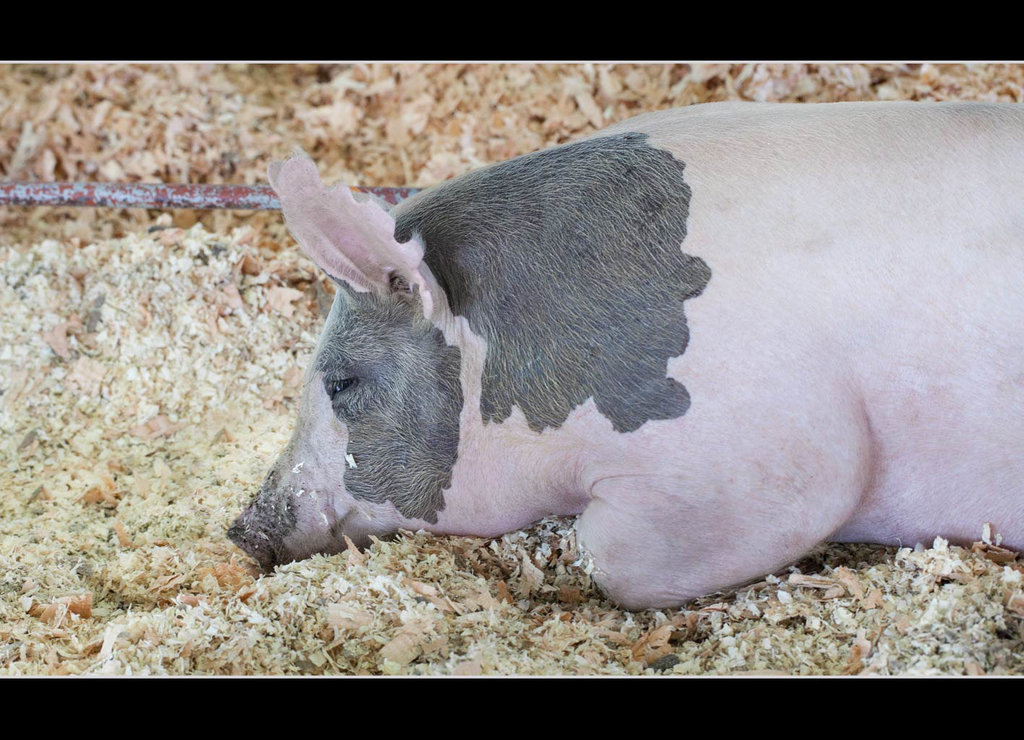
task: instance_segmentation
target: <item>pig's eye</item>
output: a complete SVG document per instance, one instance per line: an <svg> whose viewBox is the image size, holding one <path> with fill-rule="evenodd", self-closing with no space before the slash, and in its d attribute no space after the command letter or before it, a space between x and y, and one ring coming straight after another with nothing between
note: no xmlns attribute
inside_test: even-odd
<svg viewBox="0 0 1024 740"><path fill-rule="evenodd" d="M349 378L339 379L328 383L327 389L332 401L334 400L337 395L358 384L358 378Z"/></svg>

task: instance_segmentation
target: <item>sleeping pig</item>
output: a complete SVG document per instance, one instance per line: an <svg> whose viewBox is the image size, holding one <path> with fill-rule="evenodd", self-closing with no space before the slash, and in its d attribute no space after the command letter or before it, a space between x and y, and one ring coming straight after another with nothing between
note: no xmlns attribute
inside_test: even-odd
<svg viewBox="0 0 1024 740"><path fill-rule="evenodd" d="M594 559L596 581L625 608L668 607L778 569L825 540L913 545L937 536L968 543L990 521L1011 548L1024 547L1024 108L1016 105L935 103L744 104L721 103L651 113L619 123L589 138L520 157L436 185L391 208L342 186L324 187L311 160L301 155L269 168L287 223L306 253L339 287L310 366L293 437L228 535L265 568L402 529L486 536L500 535L551 515L578 515L579 546Z"/></svg>

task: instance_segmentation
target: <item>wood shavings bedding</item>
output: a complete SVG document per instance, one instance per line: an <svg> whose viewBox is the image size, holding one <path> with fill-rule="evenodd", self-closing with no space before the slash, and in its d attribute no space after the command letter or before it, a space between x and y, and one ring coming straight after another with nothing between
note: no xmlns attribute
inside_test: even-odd
<svg viewBox="0 0 1024 740"><path fill-rule="evenodd" d="M568 519L551 519L494 540L407 533L371 548L289 564L262 578L225 536L227 524L247 502L291 432L303 371L321 325L317 309L331 290L283 233L279 214L132 213L125 211L3 208L0 219L0 674L861 674L1016 674L1024 669L1024 565L987 530L972 550L935 542L926 547L829 546L761 582L702 599L682 609L630 613L617 609L595 591ZM84 65L76 67L22 65L0 70L0 172L5 179L86 179L262 182L265 163L301 145L322 165L324 177L369 185L426 185L490 162L562 141L645 110L712 100L980 99L1021 101L1020 66L702 65L378 65L273 67Z"/></svg>

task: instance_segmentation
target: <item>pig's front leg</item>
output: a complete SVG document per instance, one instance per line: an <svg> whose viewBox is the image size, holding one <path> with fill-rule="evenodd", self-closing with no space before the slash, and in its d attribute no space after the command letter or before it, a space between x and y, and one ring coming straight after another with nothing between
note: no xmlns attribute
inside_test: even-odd
<svg viewBox="0 0 1024 740"><path fill-rule="evenodd" d="M673 607L714 591L748 582L798 559L840 526L834 520L811 522L806 512L794 511L782 516L777 512L757 511L757 505L743 507L696 493L688 498L660 490L668 481L661 480L653 488L650 480L639 478L618 478L598 485L593 499L576 523L580 550L594 561L594 581L609 598L628 609ZM659 501L672 501L672 511Z"/></svg>
<svg viewBox="0 0 1024 740"><path fill-rule="evenodd" d="M743 461L705 458L705 467L680 476L626 475L601 479L592 487L592 498L576 524L581 551L593 559L596 584L614 601L629 609L672 607L714 591L749 582L794 562L839 529L856 510L869 482L870 462L857 453L864 449L861 430L849 425L850 443L846 454L797 460L763 458Z"/></svg>

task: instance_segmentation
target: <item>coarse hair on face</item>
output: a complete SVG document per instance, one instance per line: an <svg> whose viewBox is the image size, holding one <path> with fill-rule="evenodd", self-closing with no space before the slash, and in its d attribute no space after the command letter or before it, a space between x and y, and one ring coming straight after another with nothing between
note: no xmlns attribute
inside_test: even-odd
<svg viewBox="0 0 1024 740"><path fill-rule="evenodd" d="M458 451L459 419L463 401L460 379L460 350L447 344L441 331L424 318L417 295L404 290L357 292L341 285L313 362L314 371L322 378L323 392L334 416L348 427L348 451L355 466L345 466L345 489L356 499L377 502L391 501L403 516L434 522L444 505L443 490L449 486ZM307 393L318 393L318 388L308 388Z"/></svg>

